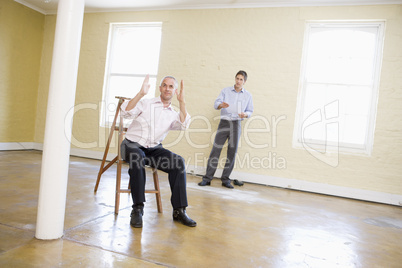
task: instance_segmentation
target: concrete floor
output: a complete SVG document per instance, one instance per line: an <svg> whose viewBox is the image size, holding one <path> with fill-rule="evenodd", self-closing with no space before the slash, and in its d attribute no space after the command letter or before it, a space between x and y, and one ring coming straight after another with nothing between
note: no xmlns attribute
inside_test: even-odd
<svg viewBox="0 0 402 268"><path fill-rule="evenodd" d="M75 157L71 157L64 238L51 241L44 241L34 238L35 233L41 157L41 151L1 151L0 156L0 267L281 267L402 267L402 208L398 207L307 193L246 183L243 187L237 187L233 190L223 188L218 180L213 180L211 187L198 187L199 177L188 175L188 214L199 224L193 229L172 221L169 188L166 175L159 171L164 214L157 213L154 194L147 194L148 201L145 206L144 227L140 229L130 227L131 199L128 194L122 194L119 216L114 215L115 168L111 168L103 175L97 195L93 192L100 161ZM124 169L124 186L128 178Z"/></svg>

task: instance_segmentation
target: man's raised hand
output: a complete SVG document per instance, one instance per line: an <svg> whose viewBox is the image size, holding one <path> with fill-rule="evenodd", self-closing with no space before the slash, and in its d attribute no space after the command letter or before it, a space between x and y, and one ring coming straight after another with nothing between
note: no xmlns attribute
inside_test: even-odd
<svg viewBox="0 0 402 268"><path fill-rule="evenodd" d="M184 96L184 82L185 81L181 80L180 87L180 91L179 93L177 89L176 92L177 96L177 100L180 102L184 102L185 101Z"/></svg>
<svg viewBox="0 0 402 268"><path fill-rule="evenodd" d="M149 91L150 86L149 79L149 74L147 75L146 76L143 82L140 92L142 96L145 96Z"/></svg>

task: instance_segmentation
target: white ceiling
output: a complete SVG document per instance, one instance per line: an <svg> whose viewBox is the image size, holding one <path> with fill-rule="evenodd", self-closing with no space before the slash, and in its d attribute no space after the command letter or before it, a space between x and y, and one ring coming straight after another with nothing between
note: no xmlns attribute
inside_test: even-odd
<svg viewBox="0 0 402 268"><path fill-rule="evenodd" d="M275 7L298 6L329 6L352 5L368 5L391 4L402 4L402 0L85 0L85 12L100 12L123 11L155 10L176 9L197 9L220 8L239 8L262 7ZM57 11L57 5L59 0L13 0L17 2L44 14L55 14Z"/></svg>

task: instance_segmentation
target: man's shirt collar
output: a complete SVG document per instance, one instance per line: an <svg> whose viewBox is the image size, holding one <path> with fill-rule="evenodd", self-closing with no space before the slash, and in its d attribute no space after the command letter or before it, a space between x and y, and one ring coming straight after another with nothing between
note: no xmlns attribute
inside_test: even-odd
<svg viewBox="0 0 402 268"><path fill-rule="evenodd" d="M235 86L233 86L231 90L235 92L237 92L235 88ZM244 93L244 88L242 88L241 91L238 91Z"/></svg>
<svg viewBox="0 0 402 268"><path fill-rule="evenodd" d="M160 95L159 97L155 97L153 103L159 103L161 104L163 108L165 108L163 102L162 101ZM166 107L166 109L172 110L172 104L171 101L168 107Z"/></svg>

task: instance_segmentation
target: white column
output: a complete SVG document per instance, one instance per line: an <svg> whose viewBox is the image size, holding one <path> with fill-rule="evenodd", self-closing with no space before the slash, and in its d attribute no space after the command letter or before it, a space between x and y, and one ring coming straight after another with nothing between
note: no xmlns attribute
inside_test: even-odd
<svg viewBox="0 0 402 268"><path fill-rule="evenodd" d="M57 239L63 236L67 189L69 162L71 132L71 128L66 131L64 123L69 110L74 106L79 58L82 28L84 12L85 0L59 0L51 71L46 120L44 145L43 152L39 194L38 209L36 232L36 238L41 239Z"/></svg>

